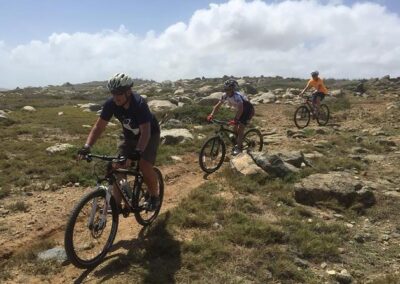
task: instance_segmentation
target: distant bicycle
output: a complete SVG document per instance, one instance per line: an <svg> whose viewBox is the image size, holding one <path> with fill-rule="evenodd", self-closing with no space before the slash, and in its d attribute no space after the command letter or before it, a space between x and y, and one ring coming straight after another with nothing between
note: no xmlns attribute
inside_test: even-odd
<svg viewBox="0 0 400 284"><path fill-rule="evenodd" d="M207 173L212 173L220 168L224 160L226 153L226 141L234 146L236 144L236 140L237 136L235 132L223 126L228 126L228 122L214 119L211 122L220 126L213 137L209 138L203 145L200 151L199 158L199 163L202 170ZM252 151L250 150L261 151L263 148L263 137L260 131L255 128L251 128L245 132L243 140L243 151Z"/></svg>
<svg viewBox="0 0 400 284"><path fill-rule="evenodd" d="M89 154L83 158L89 162L94 158L107 162L104 176L104 169L101 170L101 176L97 175L97 184L94 190L85 195L78 203L72 211L66 227L64 242L67 255L72 264L79 268L88 268L93 267L100 263L111 247L115 238L117 232L119 219L119 209L111 193L114 185L120 191L123 201L128 209L122 212L125 218L131 213L133 213L138 223L144 226L151 224L160 212L164 191L164 185L161 172L154 167L158 180L160 203L159 207L154 210L149 210L149 195L145 187L142 174L139 170L139 164L136 160L135 166L127 169L116 168L112 165L125 164L126 158L119 157ZM121 174L134 177L132 188L126 179L124 183L120 184ZM99 165L102 163L96 163L95 168Z"/></svg>
<svg viewBox="0 0 400 284"><path fill-rule="evenodd" d="M295 125L299 128L303 128L307 127L309 123L311 118L316 119L318 124L322 126L326 125L329 121L330 113L328 106L325 104L320 104L319 112L317 114L314 107L310 96L306 96L305 95L303 104L297 108L294 114L294 121Z"/></svg>

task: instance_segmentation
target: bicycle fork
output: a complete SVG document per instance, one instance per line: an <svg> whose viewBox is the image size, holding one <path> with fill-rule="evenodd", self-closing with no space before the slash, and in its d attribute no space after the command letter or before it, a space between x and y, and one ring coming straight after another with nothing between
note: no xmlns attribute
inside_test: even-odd
<svg viewBox="0 0 400 284"><path fill-rule="evenodd" d="M98 189L103 189L106 193L106 201L103 206L102 213L99 217L99 221L95 223L95 218L97 210L98 204L97 200L99 199L96 196L93 200L92 207L89 216L87 224L88 229L91 230L93 235L97 235L96 233L104 228L106 224L108 208L110 208L110 203L111 197L110 190L109 190L104 186L99 186Z"/></svg>

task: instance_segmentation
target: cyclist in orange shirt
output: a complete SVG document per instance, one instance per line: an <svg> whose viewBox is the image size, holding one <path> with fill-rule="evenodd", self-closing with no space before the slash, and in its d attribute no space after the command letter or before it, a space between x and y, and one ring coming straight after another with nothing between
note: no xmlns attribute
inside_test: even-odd
<svg viewBox="0 0 400 284"><path fill-rule="evenodd" d="M307 90L311 87L315 89L315 92L313 92L312 97L312 101L315 111L316 112L312 115L316 115L319 113L320 103L328 93L328 91L324 84L322 79L318 77L320 76L318 71L313 71L311 74L312 77L308 82L306 86L299 95L302 96L306 90Z"/></svg>

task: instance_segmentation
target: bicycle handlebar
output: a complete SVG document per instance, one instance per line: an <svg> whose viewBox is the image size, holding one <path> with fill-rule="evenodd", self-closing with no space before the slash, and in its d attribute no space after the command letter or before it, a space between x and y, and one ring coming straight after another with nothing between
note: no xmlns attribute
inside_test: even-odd
<svg viewBox="0 0 400 284"><path fill-rule="evenodd" d="M127 159L126 157L122 156L112 156L102 155L92 154L90 153L86 155L82 158L88 162L90 162L95 158L102 160L107 161L118 163L124 163Z"/></svg>
<svg viewBox="0 0 400 284"><path fill-rule="evenodd" d="M229 125L228 121L219 120L215 119L213 119L209 121L211 122L209 123L212 123L220 125Z"/></svg>

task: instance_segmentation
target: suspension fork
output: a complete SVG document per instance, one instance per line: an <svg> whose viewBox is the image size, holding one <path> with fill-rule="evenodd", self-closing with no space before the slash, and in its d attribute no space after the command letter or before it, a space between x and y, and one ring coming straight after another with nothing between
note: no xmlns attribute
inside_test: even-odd
<svg viewBox="0 0 400 284"><path fill-rule="evenodd" d="M112 185L111 185L107 188L104 186L99 185L98 188L106 191L106 201L103 207L103 211L101 216L100 217L100 225L101 225L105 224L107 217L108 208L110 208L111 193L110 193L112 189ZM96 214L97 208L97 198L96 196L93 200L92 206L89 217L87 225L89 229L93 229L94 219Z"/></svg>

